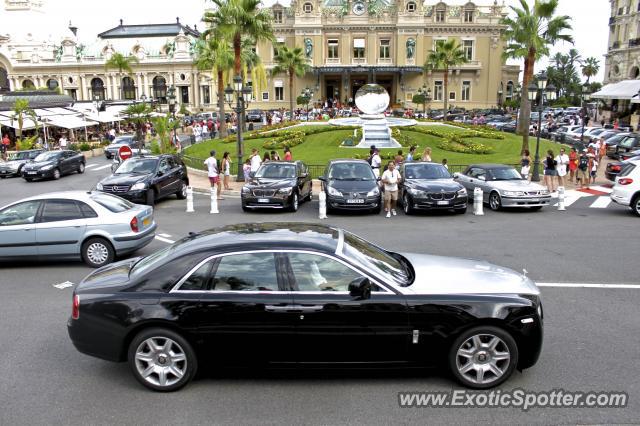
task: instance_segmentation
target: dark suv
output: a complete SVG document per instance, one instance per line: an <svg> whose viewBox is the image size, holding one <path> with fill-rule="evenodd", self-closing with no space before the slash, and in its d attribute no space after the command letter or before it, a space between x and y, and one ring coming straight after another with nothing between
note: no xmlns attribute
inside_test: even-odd
<svg viewBox="0 0 640 426"><path fill-rule="evenodd" d="M300 201L312 200L312 182L306 165L301 161L290 162L278 161L270 161L261 165L250 182L244 185L241 194L242 209L246 211L257 208L286 208L294 212L298 209Z"/></svg>
<svg viewBox="0 0 640 426"><path fill-rule="evenodd" d="M178 156L165 154L167 155L133 157L123 162L112 175L101 180L96 186L97 190L116 195L133 202L154 205L156 200L174 194L180 199L186 198L187 187L189 183L186 166Z"/></svg>
<svg viewBox="0 0 640 426"><path fill-rule="evenodd" d="M381 209L381 192L378 183L379 179L375 175L370 165L364 160L343 159L330 161L325 170L324 174L319 178L322 182L322 188L327 197L327 211L332 212L336 210L369 210L377 214Z"/></svg>

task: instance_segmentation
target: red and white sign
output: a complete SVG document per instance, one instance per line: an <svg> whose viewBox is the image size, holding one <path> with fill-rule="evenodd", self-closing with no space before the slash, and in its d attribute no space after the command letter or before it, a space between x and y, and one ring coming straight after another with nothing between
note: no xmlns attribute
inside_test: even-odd
<svg viewBox="0 0 640 426"><path fill-rule="evenodd" d="M118 153L119 156L122 161L124 161L132 157L133 153L130 147L126 145L124 145L119 148Z"/></svg>

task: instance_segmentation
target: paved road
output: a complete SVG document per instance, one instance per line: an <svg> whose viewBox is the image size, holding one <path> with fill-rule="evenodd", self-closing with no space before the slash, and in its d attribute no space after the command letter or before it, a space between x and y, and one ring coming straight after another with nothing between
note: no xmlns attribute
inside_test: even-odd
<svg viewBox="0 0 640 426"><path fill-rule="evenodd" d="M583 409L537 408L526 412L513 408L398 408L397 393L403 391L449 390L457 387L442 371L381 372L291 371L214 371L204 375L177 394L158 394L147 391L135 382L126 365L109 363L80 354L70 345L65 328L70 311L71 288L57 289L51 285L69 280L76 283L90 271L83 264L4 264L0 273L0 342L0 424L204 424L295 424L486 423L514 424L585 423L630 423L640 419L640 384L635 373L640 360L636 335L640 325L637 307L640 302L640 289L544 287L543 292L546 319L545 344L539 364L521 374L517 373L502 389L522 388L537 391L553 389L627 391L631 397L627 409ZM520 270L525 267L536 281L550 283L637 283L637 257L640 220L621 207L592 208L595 197L577 200L566 213L547 208L539 212L486 212L486 216L431 214L387 219L382 216L354 215L331 216L326 222L343 227L392 249L479 258ZM196 195L196 212L185 220L184 203L172 198L159 203L155 211L161 237L140 253L147 254L192 231L229 223L276 221L317 221L317 202L302 205L299 213L242 213L237 199L228 198L220 203L221 215L208 215L208 198ZM88 189L109 172L106 159L89 159L90 166L84 175L71 175L55 181L27 183L19 179L0 180L0 205L28 195L60 189Z"/></svg>

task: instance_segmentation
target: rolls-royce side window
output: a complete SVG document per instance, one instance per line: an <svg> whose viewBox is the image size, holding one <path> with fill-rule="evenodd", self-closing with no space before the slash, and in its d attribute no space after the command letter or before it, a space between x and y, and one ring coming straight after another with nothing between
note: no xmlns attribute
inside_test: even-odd
<svg viewBox="0 0 640 426"><path fill-rule="evenodd" d="M213 280L211 288L215 291L279 291L278 280L276 274L275 258L273 253L251 253L247 254L233 254L222 257L213 272Z"/></svg>
<svg viewBox="0 0 640 426"><path fill-rule="evenodd" d="M178 290L185 291L202 291L207 289L208 287L209 280L211 276L211 269L214 262L213 260L209 260L200 266L187 277L182 284Z"/></svg>

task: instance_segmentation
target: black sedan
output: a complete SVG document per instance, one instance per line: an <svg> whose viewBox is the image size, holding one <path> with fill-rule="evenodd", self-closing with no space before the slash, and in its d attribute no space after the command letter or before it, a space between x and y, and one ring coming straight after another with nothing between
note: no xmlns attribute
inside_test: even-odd
<svg viewBox="0 0 640 426"><path fill-rule="evenodd" d="M400 168L400 173L403 179L399 187L399 195L405 214L412 214L417 210L451 210L457 213L464 214L467 209L467 190L459 183L455 181L447 169L442 164L423 162L411 162L402 164Z"/></svg>
<svg viewBox="0 0 640 426"><path fill-rule="evenodd" d="M370 165L364 160L343 159L330 161L325 170L324 175L319 177L322 184L322 189L327 195L327 212L334 212L338 210L346 210L371 211L377 214L381 209L381 193L378 183L379 179L375 175Z"/></svg>
<svg viewBox="0 0 640 426"><path fill-rule="evenodd" d="M75 172L84 173L85 169L86 161L85 157L82 153L69 150L63 150L59 151L46 151L41 153L31 161L25 164L22 168L22 176L28 183L36 179L49 178L58 179L63 175Z"/></svg>
<svg viewBox="0 0 640 426"><path fill-rule="evenodd" d="M96 186L97 190L116 195L133 202L142 203L149 205L154 205L156 200L174 194L180 199L186 198L189 181L186 166L180 158L174 155L165 154L158 156L143 156L133 157L125 161L115 170L113 174L101 180Z"/></svg>
<svg viewBox="0 0 640 426"><path fill-rule="evenodd" d="M179 390L193 378L200 363L219 368L226 365L278 365L283 366L328 365L413 367L427 365L447 365L456 379L466 386L479 389L494 387L507 380L516 368L521 370L535 365L541 351L543 336L543 315L539 289L529 278L511 270L480 261L387 251L341 229L311 224L269 223L265 224L239 224L193 234L152 255L119 262L90 273L74 290L72 314L68 322L68 334L78 351L111 361L128 361L137 380L150 389L161 391Z"/></svg>
<svg viewBox="0 0 640 426"><path fill-rule="evenodd" d="M303 201L310 201L312 197L312 181L306 165L301 161L290 162L278 161L271 161L261 165L250 182L243 186L241 193L241 204L244 211L260 208L283 208L294 212L298 210L299 203Z"/></svg>
<svg viewBox="0 0 640 426"><path fill-rule="evenodd" d="M616 160L620 159L621 154L630 152L640 148L640 134L632 133L623 138L615 144L611 143L607 143L606 155L610 158Z"/></svg>
<svg viewBox="0 0 640 426"><path fill-rule="evenodd" d="M27 150L19 151L10 156L6 162L0 163L0 178L3 178L15 176L21 176L22 168L26 163L32 160L45 150L39 149L33 149L31 150Z"/></svg>

